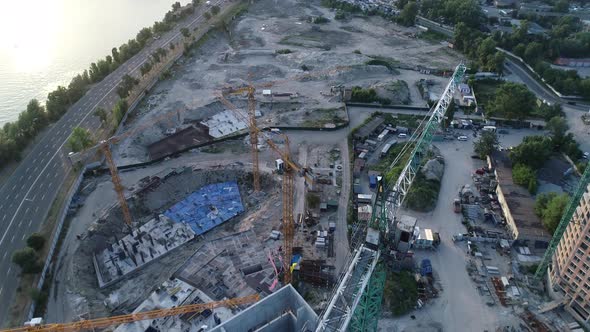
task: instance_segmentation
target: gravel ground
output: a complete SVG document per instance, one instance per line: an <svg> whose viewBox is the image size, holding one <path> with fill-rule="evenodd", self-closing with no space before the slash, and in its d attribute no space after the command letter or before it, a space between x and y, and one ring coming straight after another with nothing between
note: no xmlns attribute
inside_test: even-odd
<svg viewBox="0 0 590 332"><path fill-rule="evenodd" d="M439 43L431 43L412 36L420 31L416 28L404 28L378 17L354 17L344 21L334 21L335 12L319 6L319 1L271 0L254 1L247 13L238 18L226 31L217 31L210 34L206 41L190 56L182 59L170 71L171 77L158 83L143 102L132 114L127 129L142 128L139 132L122 141L114 151L118 164L147 161L146 146L162 138L166 129L185 125L190 121L200 120L224 109L217 99L217 95L222 87L230 85L238 88L248 81L256 85L271 82L273 91L298 93L299 97L284 104L259 103L258 107L265 114L258 122L270 125L321 125L336 117L345 119L344 111L317 113L316 109L340 107L337 97L329 94L330 87L341 84L366 86L403 79L408 84L412 105L425 105L414 83L425 77L446 84L446 80L408 70L391 71L385 67L364 65L373 56L385 57L410 68L419 65L434 68L454 68L461 58L459 54ZM307 18L322 15L332 20L326 24L311 24ZM170 117L145 128L145 124L166 115ZM291 49L291 54L276 54L277 49ZM244 107L246 102L233 98L238 107ZM309 77L308 73L316 73L321 71L322 75ZM309 72L302 71L303 64L309 68ZM338 70L337 66L349 66Z"/></svg>

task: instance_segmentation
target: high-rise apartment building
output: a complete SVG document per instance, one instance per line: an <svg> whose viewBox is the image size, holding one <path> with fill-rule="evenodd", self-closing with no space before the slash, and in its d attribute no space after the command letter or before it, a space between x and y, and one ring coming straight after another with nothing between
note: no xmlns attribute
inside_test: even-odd
<svg viewBox="0 0 590 332"><path fill-rule="evenodd" d="M552 266L549 272L549 277L551 285L556 295L563 298L565 302L565 307L572 315L577 316L582 322L590 323L590 184L582 197L575 212L564 233L554 253L552 260Z"/></svg>

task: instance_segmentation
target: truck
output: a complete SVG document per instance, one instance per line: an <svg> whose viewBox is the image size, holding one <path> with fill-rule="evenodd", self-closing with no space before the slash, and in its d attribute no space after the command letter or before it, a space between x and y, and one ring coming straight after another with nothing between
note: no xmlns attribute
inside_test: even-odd
<svg viewBox="0 0 590 332"><path fill-rule="evenodd" d="M370 187L371 189L375 189L377 185L377 177L374 175L370 175L369 177L369 181Z"/></svg>
<svg viewBox="0 0 590 332"><path fill-rule="evenodd" d="M431 276L432 274L432 267L431 263L429 259L423 259L421 262L420 274L423 276Z"/></svg>
<svg viewBox="0 0 590 332"><path fill-rule="evenodd" d="M391 143L387 143L383 148L381 152L381 157L385 157L387 154L392 145Z"/></svg>
<svg viewBox="0 0 590 332"><path fill-rule="evenodd" d="M389 130L386 129L384 130L379 134L377 139L379 142L383 141L388 134L389 134Z"/></svg>

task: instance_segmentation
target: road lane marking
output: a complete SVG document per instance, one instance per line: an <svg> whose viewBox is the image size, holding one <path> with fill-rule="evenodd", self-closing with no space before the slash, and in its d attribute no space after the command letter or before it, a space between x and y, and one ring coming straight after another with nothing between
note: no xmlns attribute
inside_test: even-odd
<svg viewBox="0 0 590 332"><path fill-rule="evenodd" d="M8 253L9 252L5 252L3 256L3 261L5 259Z"/></svg>
<svg viewBox="0 0 590 332"><path fill-rule="evenodd" d="M30 219L28 225L29 229L31 227L32 223L32 221L34 220Z"/></svg>
<svg viewBox="0 0 590 332"><path fill-rule="evenodd" d="M45 196L45 194L43 194L41 198L42 202L44 200ZM1 240L0 242L1 244Z"/></svg>
<svg viewBox="0 0 590 332"><path fill-rule="evenodd" d="M7 272L7 275L9 275L11 271L12 266L10 266Z"/></svg>
<svg viewBox="0 0 590 332"><path fill-rule="evenodd" d="M24 233L21 240L24 241L25 239L25 235Z"/></svg>
<svg viewBox="0 0 590 332"><path fill-rule="evenodd" d="M11 239L11 243L13 243L15 236L15 235L14 233Z"/></svg>
<svg viewBox="0 0 590 332"><path fill-rule="evenodd" d="M6 215L5 213L2 220L4 221L6 219Z"/></svg>
<svg viewBox="0 0 590 332"><path fill-rule="evenodd" d="M28 206L25 211L25 214L28 213L28 212L30 209Z"/></svg>

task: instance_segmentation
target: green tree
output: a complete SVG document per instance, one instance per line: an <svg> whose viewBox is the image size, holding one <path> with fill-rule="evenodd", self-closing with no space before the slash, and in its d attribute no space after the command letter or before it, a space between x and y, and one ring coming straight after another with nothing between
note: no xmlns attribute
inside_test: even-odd
<svg viewBox="0 0 590 332"><path fill-rule="evenodd" d="M68 140L68 144L70 148L73 152L79 152L84 150L94 145L94 141L91 137L90 132L86 129L79 127L75 127L72 131L70 138Z"/></svg>
<svg viewBox="0 0 590 332"><path fill-rule="evenodd" d="M498 116L502 116L508 119L515 119L522 120L528 116L536 106L536 98L534 94L527 89L525 85L509 82L508 82L501 85L497 91L494 100L488 105L490 115Z"/></svg>
<svg viewBox="0 0 590 332"><path fill-rule="evenodd" d="M191 37L190 36L190 32L188 28L184 27L183 29L182 27L180 31L185 38Z"/></svg>
<svg viewBox="0 0 590 332"><path fill-rule="evenodd" d="M213 15L217 15L220 11L220 7L216 5L214 6L212 6L211 10L211 14Z"/></svg>
<svg viewBox="0 0 590 332"><path fill-rule="evenodd" d="M491 70L499 74L502 74L504 70L505 57L504 53L497 51L496 52L494 56L490 65Z"/></svg>
<svg viewBox="0 0 590 332"><path fill-rule="evenodd" d="M550 120L554 117L565 116L565 115L560 104L549 105L545 103L541 103L541 105L537 108L536 113L542 117L545 121L549 121Z"/></svg>
<svg viewBox="0 0 590 332"><path fill-rule="evenodd" d="M13 138L8 137L4 130L0 130L0 164L5 165L14 160L20 159L20 150L16 142Z"/></svg>
<svg viewBox="0 0 590 332"><path fill-rule="evenodd" d="M177 10L181 8L181 6L180 2L176 1L178 2L173 3L172 6L172 10L176 11Z"/></svg>
<svg viewBox="0 0 590 332"><path fill-rule="evenodd" d="M566 0L560 0L556 2L553 8L554 11L563 13L567 13L569 10L569 2Z"/></svg>
<svg viewBox="0 0 590 332"><path fill-rule="evenodd" d="M48 114L49 118L54 121L58 119L66 112L68 107L70 106L70 102L67 89L62 86L58 86L55 90L49 93L46 102L46 107Z"/></svg>
<svg viewBox="0 0 590 332"><path fill-rule="evenodd" d="M118 127L127 111L127 103L125 99L119 99L113 108L112 115L113 113L113 121L114 127Z"/></svg>
<svg viewBox="0 0 590 332"><path fill-rule="evenodd" d="M401 316L414 309L418 298L418 287L413 274L407 271L402 271L398 273L391 273L387 279L383 291L383 297L385 302L394 316Z"/></svg>
<svg viewBox="0 0 590 332"><path fill-rule="evenodd" d="M510 158L514 164L519 164L527 166L535 170L541 168L551 154L552 148L551 140L547 137L539 136L529 136L524 139L522 143L515 147L510 153Z"/></svg>
<svg viewBox="0 0 590 332"><path fill-rule="evenodd" d="M141 75L144 76L151 71L152 67L152 63L150 61L146 61L140 68Z"/></svg>
<svg viewBox="0 0 590 332"><path fill-rule="evenodd" d="M25 131L30 138L34 137L39 131L45 127L48 123L47 115L43 106L42 107L37 99L31 99L27 105L26 111L20 114L24 114L27 119L27 123L21 123L19 122L19 126ZM19 114L19 121L21 116Z"/></svg>
<svg viewBox="0 0 590 332"><path fill-rule="evenodd" d="M560 149L563 144L565 143L565 139L567 131L569 127L566 120L562 117L557 116L552 118L547 122L546 126L546 130L548 130L552 137L553 144L556 149Z"/></svg>
<svg viewBox="0 0 590 332"><path fill-rule="evenodd" d="M203 14L206 20L210 20L212 16L209 12L206 12Z"/></svg>
<svg viewBox="0 0 590 332"><path fill-rule="evenodd" d="M27 246L32 248L36 251L39 251L44 247L46 239L40 234L38 233L32 233L27 239L26 244L27 242Z"/></svg>
<svg viewBox="0 0 590 332"><path fill-rule="evenodd" d="M477 55L480 65L484 70L489 71L494 70L489 68L488 64L493 63L493 57L496 52L496 43L491 36L484 39L479 45L477 49Z"/></svg>
<svg viewBox="0 0 590 332"><path fill-rule="evenodd" d="M70 103L74 103L80 99L86 92L89 82L86 82L83 77L79 74L74 77L69 84L67 89L68 97ZM105 75L100 78L105 76Z"/></svg>
<svg viewBox="0 0 590 332"><path fill-rule="evenodd" d="M153 34L151 29L147 27L145 27L141 29L136 36L136 39L137 41L141 46L142 47L148 42L151 37L152 39Z"/></svg>
<svg viewBox="0 0 590 332"><path fill-rule="evenodd" d="M29 247L25 247L25 248L15 251L12 256L12 262L21 267L23 273L28 274L41 272L41 267L38 261L38 257L34 249Z"/></svg>
<svg viewBox="0 0 590 332"><path fill-rule="evenodd" d="M536 200L534 209L536 214L542 219L544 225L549 232L553 234L559 223L567 205L569 202L569 196L566 194L562 194L558 195L554 193L540 194Z"/></svg>
<svg viewBox="0 0 590 332"><path fill-rule="evenodd" d="M199 5L200 4L200 0L192 0L192 5L195 6Z"/></svg>
<svg viewBox="0 0 590 332"><path fill-rule="evenodd" d="M96 109L94 113L94 116L97 116L100 120L102 125L103 124L107 122L107 113L105 109L100 107Z"/></svg>
<svg viewBox="0 0 590 332"><path fill-rule="evenodd" d="M139 80L127 74L125 74L122 78L122 80L117 90L118 95L122 98L124 98L128 96L133 87L139 83Z"/></svg>
<svg viewBox="0 0 590 332"><path fill-rule="evenodd" d="M414 25L416 17L418 13L418 5L413 1L412 1L405 4L398 17L398 23L399 23L406 26L410 26Z"/></svg>
<svg viewBox="0 0 590 332"><path fill-rule="evenodd" d="M524 56L523 56L526 61L533 64L537 62L538 60L543 58L543 46L541 43L535 42L530 42L526 47L524 52Z"/></svg>
<svg viewBox="0 0 590 332"><path fill-rule="evenodd" d="M496 133L488 131L483 131L480 136L478 141L474 142L474 151L481 159L485 159L486 156L490 155L495 149L498 145L498 138Z"/></svg>
<svg viewBox="0 0 590 332"><path fill-rule="evenodd" d="M113 47L111 51L111 54L113 59L116 63L120 63L120 57L118 49L115 47Z"/></svg>
<svg viewBox="0 0 590 332"><path fill-rule="evenodd" d="M514 183L515 183L521 186L527 187L531 186L531 182L536 183L536 173L531 167L521 164L516 164L512 170L512 175Z"/></svg>

